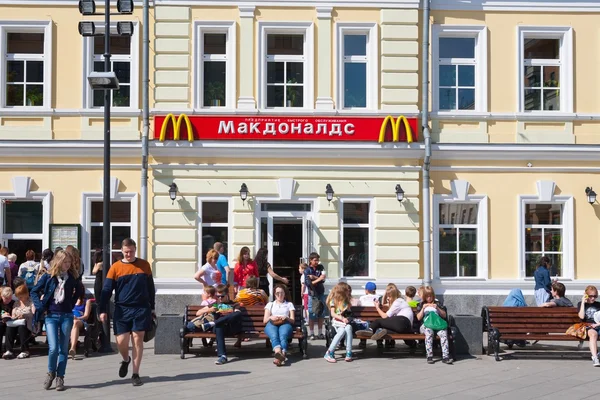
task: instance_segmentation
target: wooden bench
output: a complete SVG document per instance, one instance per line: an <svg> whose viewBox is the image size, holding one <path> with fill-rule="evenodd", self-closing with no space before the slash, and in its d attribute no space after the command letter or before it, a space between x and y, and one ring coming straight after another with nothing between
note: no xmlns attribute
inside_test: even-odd
<svg viewBox="0 0 600 400"><path fill-rule="evenodd" d="M381 318L375 307L367 307L353 306L351 309L352 314L355 319L359 319L363 321L371 322L377 319ZM420 340L425 340L425 335L420 333L395 333L387 331L389 333L380 340L411 340L415 341ZM449 350L452 358L455 358L454 344L456 335L455 334L455 329L453 326L451 316L447 314L448 328L448 338ZM327 328L326 345L329 346L335 334L335 330L331 325L331 321L327 320ZM413 308L414 317L413 326L415 327L420 325L420 321L418 321L416 317L417 313L416 308ZM357 336L355 333L354 338L361 339L366 339L370 340L371 335L365 336ZM388 308L386 305L381 308L385 312ZM438 336L434 335L434 340L439 340Z"/></svg>
<svg viewBox="0 0 600 400"><path fill-rule="evenodd" d="M91 351L97 351L96 345L101 327L101 325L97 317L97 303L93 300L89 300L92 301L91 308L90 316L87 321L86 321L88 325L87 329L80 330L80 337L84 337L83 347L84 351L84 356L88 357ZM46 332L41 330L40 330L36 336L46 337Z"/></svg>
<svg viewBox="0 0 600 400"><path fill-rule="evenodd" d="M264 306L249 306L240 308L242 315L242 333L235 335L226 337L233 338L242 338L261 339L268 340L268 336L264 332L266 324L263 323L264 313ZM184 359L186 354L191 354L192 343L193 339L216 339L215 332L189 332L187 329L187 323L194 319L198 310L204 306L190 305L186 305L183 321L183 326L180 330L180 345L181 349L180 354L181 359ZM294 330L290 339L297 339L302 357L307 359L307 333L302 316L302 307L296 306Z"/></svg>
<svg viewBox="0 0 600 400"><path fill-rule="evenodd" d="M579 341L581 339L564 334L572 324L581 323L576 307L556 307L552 308L532 307L482 307L483 329L488 335L488 342L487 355L494 354L496 361L500 361L499 352L500 341L522 341L526 340L539 341ZM511 343L508 348L512 348Z"/></svg>

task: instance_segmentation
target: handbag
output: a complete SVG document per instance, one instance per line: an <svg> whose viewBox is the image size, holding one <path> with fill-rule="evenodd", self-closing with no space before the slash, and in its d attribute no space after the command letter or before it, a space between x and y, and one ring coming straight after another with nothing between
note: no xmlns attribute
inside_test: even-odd
<svg viewBox="0 0 600 400"><path fill-rule="evenodd" d="M576 323L568 328L565 334L571 336L573 336L583 340L587 339L587 328L592 324L586 323Z"/></svg>
<svg viewBox="0 0 600 400"><path fill-rule="evenodd" d="M148 342L154 339L154 338L156 334L157 327L158 325L157 320L153 315L152 320L152 322L150 330L147 330L144 335L144 342Z"/></svg>
<svg viewBox="0 0 600 400"><path fill-rule="evenodd" d="M423 321L423 324L425 327L435 331L439 331L444 330L448 328L448 323L435 312L428 312Z"/></svg>
<svg viewBox="0 0 600 400"><path fill-rule="evenodd" d="M323 303L318 296L313 296L311 300L312 300L312 313L317 316L322 315L324 311L325 307Z"/></svg>

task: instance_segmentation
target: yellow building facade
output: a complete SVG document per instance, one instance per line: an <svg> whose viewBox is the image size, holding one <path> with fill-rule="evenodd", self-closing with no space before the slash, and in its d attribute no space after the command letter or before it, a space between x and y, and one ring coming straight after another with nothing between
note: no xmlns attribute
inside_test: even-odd
<svg viewBox="0 0 600 400"><path fill-rule="evenodd" d="M600 175L600 116L593 59L600 37L594 20L600 11L594 2L431 1L428 84L431 137L431 226L423 227L422 167L425 154L422 107L423 5L418 1L275 2L155 0L150 11L150 168L148 216L140 216L141 110L141 6L132 15L114 18L135 22L132 39L114 37L112 62L122 87L112 95L112 188L115 216L110 230L116 258L119 241L127 235L140 240L140 224L148 220L149 252L163 309L173 310L202 291L192 277L214 241L223 241L232 267L242 246L254 254L263 246L276 272L292 279L292 290L298 292L297 264L314 250L319 253L328 273L328 286L344 278L359 292L367 281L376 281L380 288L393 281L401 288L431 280L438 293L457 310L475 312L482 303L496 302L514 287L533 293L532 271L542 255L552 259L551 273L567 284L568 296L597 281L594 262L597 257L598 203L589 204L587 190ZM21 254L26 247L47 248L61 235L61 224L81 225L80 245L88 271L102 231L102 101L89 87L85 77L102 63L102 46L77 34L77 22L83 19L73 1L33 1L25 15L19 2L0 2L0 169L0 241ZM431 229L431 266L424 265L424 236ZM168 197L174 183L177 199Z"/></svg>

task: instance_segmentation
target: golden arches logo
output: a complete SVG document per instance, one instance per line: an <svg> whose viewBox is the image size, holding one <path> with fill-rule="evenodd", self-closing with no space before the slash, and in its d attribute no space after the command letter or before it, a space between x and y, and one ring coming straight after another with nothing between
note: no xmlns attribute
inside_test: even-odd
<svg viewBox="0 0 600 400"><path fill-rule="evenodd" d="M193 128L189 118L186 114L180 114L176 119L174 114L168 114L163 122L159 138L160 141L165 141L168 127L169 124L172 120L173 130L173 140L179 140L180 136L181 124L185 121L188 137L189 142L194 142Z"/></svg>
<svg viewBox="0 0 600 400"><path fill-rule="evenodd" d="M391 126L392 130L392 142L399 142L400 138L400 127L402 123L405 128L406 133L407 143L412 143L414 139L413 138L413 133L407 118L403 116L399 116L395 121L392 116L388 115L384 120L381 125L379 138L378 143L382 143L385 142L385 135L388 122Z"/></svg>

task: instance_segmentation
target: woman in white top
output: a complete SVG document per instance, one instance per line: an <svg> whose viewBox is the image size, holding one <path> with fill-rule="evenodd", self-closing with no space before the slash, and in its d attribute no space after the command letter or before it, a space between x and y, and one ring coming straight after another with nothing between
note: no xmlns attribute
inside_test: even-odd
<svg viewBox="0 0 600 400"><path fill-rule="evenodd" d="M270 339L275 356L273 362L276 366L280 366L285 363L289 337L292 335L295 315L295 308L293 304L287 301L289 295L287 287L279 284L275 286L274 293L275 300L268 303L265 307L264 320L262 321L266 324L265 333Z"/></svg>
<svg viewBox="0 0 600 400"><path fill-rule="evenodd" d="M221 281L220 273L216 267L217 259L218 261L219 254L216 250L212 249L207 252L206 259L206 264L199 268L194 277L194 279L201 283L206 287L211 286L216 287Z"/></svg>
<svg viewBox="0 0 600 400"><path fill-rule="evenodd" d="M414 316L412 309L405 300L401 298L401 294L395 285L388 285L385 296L389 300L390 306L387 312L382 311L380 302L375 300L375 307L381 318L377 319L370 324L371 329L367 330L369 332L374 332L371 337L372 340L380 340L387 335L389 330L395 333L411 333ZM363 336L366 332L360 330L357 335L362 332Z"/></svg>

